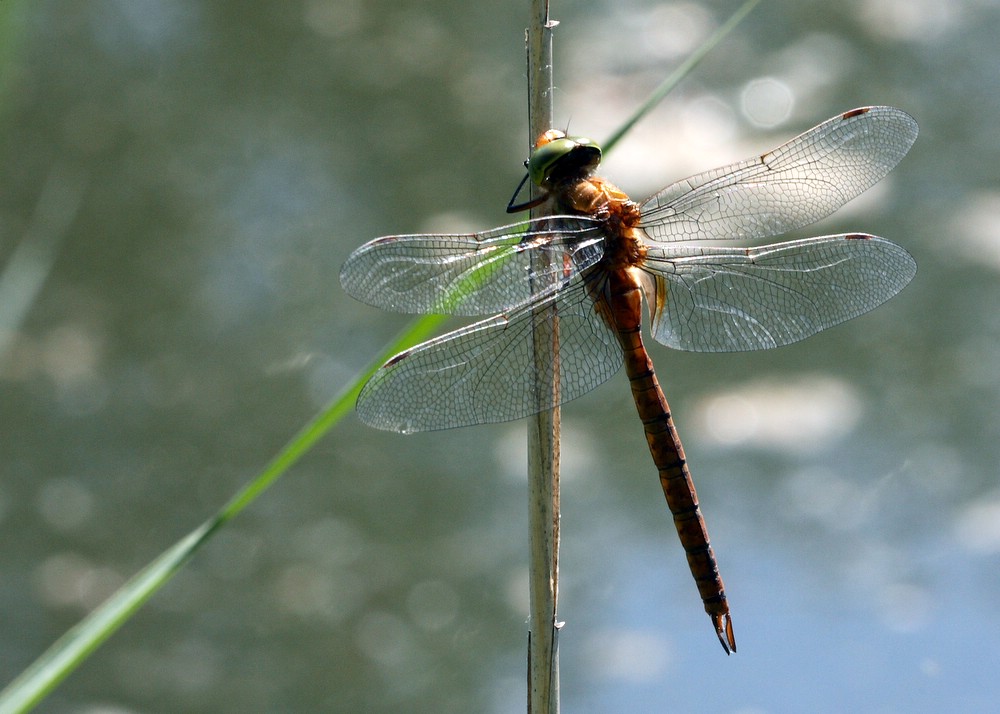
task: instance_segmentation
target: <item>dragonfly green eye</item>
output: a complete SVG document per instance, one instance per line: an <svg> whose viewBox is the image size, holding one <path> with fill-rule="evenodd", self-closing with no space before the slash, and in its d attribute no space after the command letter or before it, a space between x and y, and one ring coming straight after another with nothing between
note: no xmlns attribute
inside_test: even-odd
<svg viewBox="0 0 1000 714"><path fill-rule="evenodd" d="M531 155L528 165L529 176L535 185L542 186L555 175L589 174L599 165L601 158L601 149L593 140L581 137L567 137L560 132L547 132L539 141L546 139L553 133L558 137L539 145Z"/></svg>

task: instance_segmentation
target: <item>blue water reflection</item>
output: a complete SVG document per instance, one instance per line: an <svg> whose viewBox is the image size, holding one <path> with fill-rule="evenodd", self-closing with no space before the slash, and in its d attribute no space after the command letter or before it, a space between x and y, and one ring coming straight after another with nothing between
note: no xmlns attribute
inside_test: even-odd
<svg viewBox="0 0 1000 714"><path fill-rule="evenodd" d="M378 234L499 225L526 150L522 35L527 9L507 4L393 1L17 3L5 0L0 11L16 41L6 51L0 205L0 266L37 227L60 232L56 262L0 360L0 571L0 673L5 683L125 579L214 511L407 321L352 302L337 286L338 268L350 250ZM652 350L680 429L731 600L739 654L725 658L696 596L622 376L565 408L561 679L565 712L987 712L996 709L1000 582L1000 311L1000 166L997 3L870 1L848 4L770 0L609 157L604 172L637 199L687 174L750 156L848 108L877 102L898 106L918 118L922 132L913 150L884 184L801 236L864 229L906 246L920 265L914 282L881 309L792 347L754 354L694 355ZM523 712L527 537L522 424L403 437L366 429L351 418L253 506L51 697L45 710ZM558 20L556 122L600 139L737 3L634 2L552 6ZM71 175L75 210L43 201L47 183Z"/></svg>

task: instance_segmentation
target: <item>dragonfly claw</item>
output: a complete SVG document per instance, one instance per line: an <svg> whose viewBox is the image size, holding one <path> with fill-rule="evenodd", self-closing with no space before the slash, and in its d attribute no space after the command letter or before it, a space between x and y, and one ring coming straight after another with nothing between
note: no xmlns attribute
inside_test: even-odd
<svg viewBox="0 0 1000 714"><path fill-rule="evenodd" d="M731 618L728 612L724 614L710 614L720 642L727 655L737 651Z"/></svg>

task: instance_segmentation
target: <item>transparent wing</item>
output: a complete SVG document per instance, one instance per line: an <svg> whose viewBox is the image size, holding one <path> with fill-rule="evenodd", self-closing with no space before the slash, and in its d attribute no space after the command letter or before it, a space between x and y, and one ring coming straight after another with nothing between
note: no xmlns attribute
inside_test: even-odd
<svg viewBox="0 0 1000 714"><path fill-rule="evenodd" d="M392 358L376 372L358 397L357 412L363 422L381 429L405 432L424 431L514 420L553 406L579 397L608 380L622 365L622 354L616 338L595 309L581 279L535 306L525 306L507 315L497 315L416 346ZM550 319L547 314L540 315L531 308L544 307L554 302L558 309L560 396L555 400L551 383L539 385L544 398L537 399L533 366L532 329Z"/></svg>
<svg viewBox="0 0 1000 714"><path fill-rule="evenodd" d="M663 189L642 204L642 227L654 241L707 240L751 240L779 234L810 224L826 216L883 178L905 155L916 139L918 130L915 120L906 113L891 107L877 106L853 110L823 123L774 150L753 158L691 177Z"/></svg>
<svg viewBox="0 0 1000 714"><path fill-rule="evenodd" d="M915 276L916 263L905 250L886 240L865 234L849 234L813 238L748 249L700 247L651 247L644 268L655 279L656 297L646 292L653 314L651 332L658 342L677 349L707 352L743 351L772 348L801 340L822 330L865 313L897 294Z"/></svg>
<svg viewBox="0 0 1000 714"><path fill-rule="evenodd" d="M465 315L485 315L504 311L542 295L558 286L554 279L564 282L599 261L603 254L603 235L598 221L583 216L554 216L524 221L478 233L464 234L427 234L388 236L370 241L353 252L342 267L340 278L345 290L360 301L380 308L411 314L431 313Z"/></svg>

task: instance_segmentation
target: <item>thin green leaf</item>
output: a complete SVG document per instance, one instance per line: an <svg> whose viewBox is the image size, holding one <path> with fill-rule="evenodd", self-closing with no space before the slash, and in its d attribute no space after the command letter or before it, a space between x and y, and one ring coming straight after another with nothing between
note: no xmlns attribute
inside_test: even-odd
<svg viewBox="0 0 1000 714"><path fill-rule="evenodd" d="M219 528L236 516L294 464L353 407L361 387L372 373L390 356L429 337L443 320L443 316L426 316L415 321L365 370L294 436L261 473L239 492L216 514L164 552L52 645L0 693L0 714L11 714L28 711L35 706L123 624L184 565Z"/></svg>
<svg viewBox="0 0 1000 714"><path fill-rule="evenodd" d="M650 96L601 146L603 152L607 153L623 138L626 133L658 104L662 101L667 94L700 63L702 59L744 19L760 0L748 0L743 5L659 85Z"/></svg>

